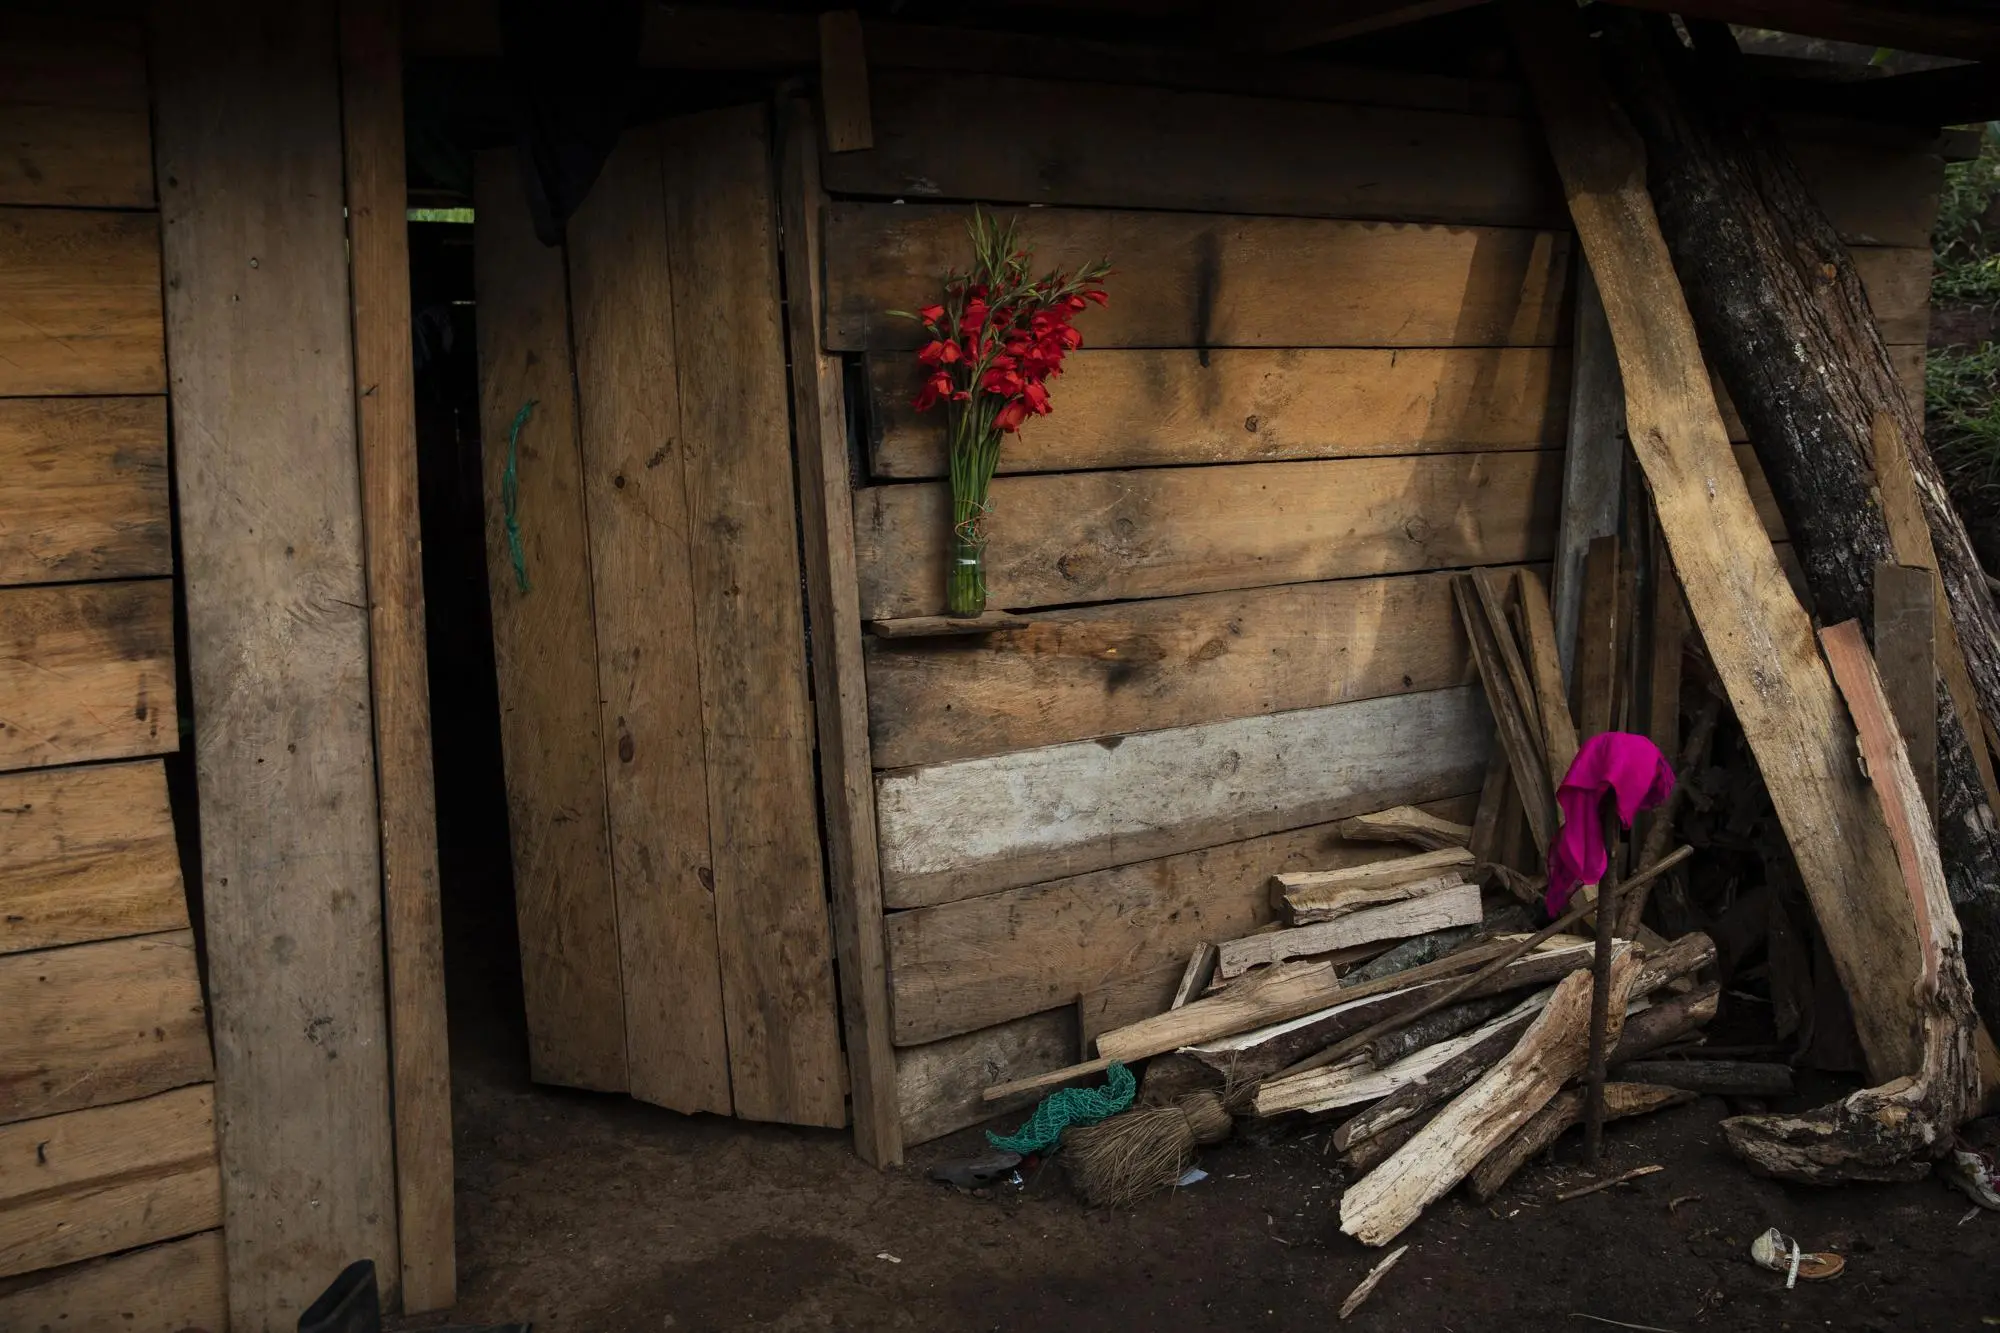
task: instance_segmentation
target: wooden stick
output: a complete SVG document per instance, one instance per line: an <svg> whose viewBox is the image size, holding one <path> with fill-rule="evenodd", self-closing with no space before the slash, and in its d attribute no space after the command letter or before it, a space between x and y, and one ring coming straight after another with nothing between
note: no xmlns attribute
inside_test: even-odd
<svg viewBox="0 0 2000 1333"><path fill-rule="evenodd" d="M1214 976L1219 956L1218 946L1211 942L1201 942L1196 945L1170 1004L1169 1009L1180 1009L1204 991Z"/></svg>
<svg viewBox="0 0 2000 1333"><path fill-rule="evenodd" d="M1479 971L1443 991L1411 1012L1390 1017L1341 1041L1284 1071L1285 1076L1335 1063L1381 1035L1428 1015L1460 998L1474 987L1558 933L1579 922L1595 905L1582 903L1526 940L1512 947ZM1693 854L1693 848L1685 845L1632 878L1632 886L1647 883Z"/></svg>
<svg viewBox="0 0 2000 1333"><path fill-rule="evenodd" d="M1632 1169L1614 1177L1554 1196L1554 1202L1571 1201L1663 1171L1665 1166L1649 1165Z"/></svg>
<svg viewBox="0 0 2000 1333"><path fill-rule="evenodd" d="M1529 664L1538 698L1551 781L1559 786L1578 753L1579 743L1563 680L1557 635L1546 590L1538 572L1524 568L1517 572L1517 595L1526 631Z"/></svg>
<svg viewBox="0 0 2000 1333"><path fill-rule="evenodd" d="M1524 718L1537 733L1542 729L1539 701L1505 608L1505 585L1502 575L1490 568L1474 569L1469 577L1510 683Z"/></svg>
<svg viewBox="0 0 2000 1333"><path fill-rule="evenodd" d="M1547 763L1534 728L1530 726L1524 707L1511 686L1498 643L1479 604L1471 578L1461 575L1453 579L1452 592L1497 726L1500 741L1538 852L1545 855L1558 823L1552 790L1547 780Z"/></svg>
<svg viewBox="0 0 2000 1333"><path fill-rule="evenodd" d="M1360 1307L1380 1282L1410 1248L1407 1244L1396 1249L1374 1266L1364 1277L1343 1302L1338 1314L1339 1320L1346 1321Z"/></svg>
<svg viewBox="0 0 2000 1333"><path fill-rule="evenodd" d="M1685 796L1687 775L1703 763L1720 717L1722 700L1712 696L1702 710L1682 750L1674 788L1663 805L1655 811L1638 859L1639 864L1650 865L1664 851ZM1634 878L1625 885L1618 932L1628 937L1637 932L1650 892L1651 881Z"/></svg>
<svg viewBox="0 0 2000 1333"><path fill-rule="evenodd" d="M1600 1154L1604 1113L1603 1088L1605 1080L1610 968L1614 925L1617 915L1617 835L1619 823L1615 794L1609 794L1603 803L1602 824L1607 863L1598 888L1593 973L1593 986L1585 1097L1585 1163L1595 1166Z"/></svg>

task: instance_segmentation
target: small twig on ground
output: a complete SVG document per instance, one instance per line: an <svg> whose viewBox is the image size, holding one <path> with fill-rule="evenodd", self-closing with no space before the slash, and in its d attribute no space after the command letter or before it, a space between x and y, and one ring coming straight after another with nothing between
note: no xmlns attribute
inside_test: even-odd
<svg viewBox="0 0 2000 1333"><path fill-rule="evenodd" d="M1571 1317L1578 1318L1631 1330L1639 1330L1643 1333L1674 1333L1674 1331L1652 1326L1625 1322L1596 1316L1581 1312L1572 1312Z"/></svg>
<svg viewBox="0 0 2000 1333"><path fill-rule="evenodd" d="M1668 1205L1668 1210L1670 1214L1674 1213L1681 1204L1700 1200L1703 1196L1697 1193L1679 1196L1671 1200Z"/></svg>
<svg viewBox="0 0 2000 1333"><path fill-rule="evenodd" d="M1362 1305L1389 1270L1396 1265L1410 1247L1406 1244L1396 1249L1370 1269L1345 1300L1339 1310L1339 1319L1346 1320Z"/></svg>
<svg viewBox="0 0 2000 1333"><path fill-rule="evenodd" d="M1632 1169L1618 1176L1604 1180L1554 1196L1556 1202L1570 1201L1638 1179L1664 1170L1663 1165L1650 1165Z"/></svg>

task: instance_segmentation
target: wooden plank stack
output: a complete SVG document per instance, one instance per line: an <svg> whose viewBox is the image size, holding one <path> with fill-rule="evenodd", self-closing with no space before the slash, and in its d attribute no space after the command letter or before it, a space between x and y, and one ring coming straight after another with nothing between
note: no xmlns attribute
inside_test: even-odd
<svg viewBox="0 0 2000 1333"><path fill-rule="evenodd" d="M209 1038L165 770L157 756L179 749L159 224L154 194L146 70L137 25L20 15L0 19L0 135L12 146L0 171L0 305L9 311L0 352L0 750L0 1329L119 1328L144 1333L226 1325L222 1203Z"/></svg>

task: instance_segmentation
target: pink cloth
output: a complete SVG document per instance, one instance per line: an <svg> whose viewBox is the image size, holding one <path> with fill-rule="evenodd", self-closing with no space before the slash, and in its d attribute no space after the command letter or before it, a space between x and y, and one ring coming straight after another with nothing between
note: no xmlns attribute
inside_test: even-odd
<svg viewBox="0 0 2000 1333"><path fill-rule="evenodd" d="M1656 746L1644 736L1607 731L1584 742L1556 794L1564 822L1549 850L1545 905L1552 917L1563 912L1579 884L1599 882L1609 864L1600 815L1601 798L1607 789L1614 793L1619 822L1629 829L1637 813L1660 805L1672 791L1676 777Z"/></svg>

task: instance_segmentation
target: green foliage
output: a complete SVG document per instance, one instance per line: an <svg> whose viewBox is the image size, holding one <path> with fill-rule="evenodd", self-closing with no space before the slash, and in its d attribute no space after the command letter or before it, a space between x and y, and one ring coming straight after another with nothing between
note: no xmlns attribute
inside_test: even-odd
<svg viewBox="0 0 2000 1333"><path fill-rule="evenodd" d="M1988 342L1974 346L1931 348L1925 364L1927 433L1932 451L1961 505L1976 496L1989 502L2000 498L2000 343Z"/></svg>
<svg viewBox="0 0 2000 1333"><path fill-rule="evenodd" d="M1948 164L1935 237L1934 302L1985 305L2000 304L2000 230L1987 225L1986 219L1996 195L2000 195L2000 124L1988 124L1980 154L1975 160Z"/></svg>

